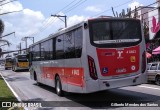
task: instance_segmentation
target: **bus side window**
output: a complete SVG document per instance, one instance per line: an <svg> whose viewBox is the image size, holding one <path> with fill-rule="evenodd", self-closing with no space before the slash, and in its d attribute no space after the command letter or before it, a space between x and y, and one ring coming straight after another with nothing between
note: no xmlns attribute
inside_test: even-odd
<svg viewBox="0 0 160 110"><path fill-rule="evenodd" d="M34 46L33 49L33 54L32 52L33 56L33 59L31 60L36 61L40 61L40 45L38 44Z"/></svg>
<svg viewBox="0 0 160 110"><path fill-rule="evenodd" d="M71 58L75 58L75 45L74 40L75 32L73 31L69 31L71 32L66 33L64 37L64 47L65 57L66 59Z"/></svg>
<svg viewBox="0 0 160 110"><path fill-rule="evenodd" d="M56 48L55 52L55 56L56 58L54 59L64 59L64 51L63 44L64 40L63 39L63 35L61 35L57 37L56 40L56 47L54 48Z"/></svg>
<svg viewBox="0 0 160 110"><path fill-rule="evenodd" d="M82 35L83 37L82 28L78 28L75 32L75 56L76 58L80 58L81 56L82 50L82 45L83 39Z"/></svg>
<svg viewBox="0 0 160 110"><path fill-rule="evenodd" d="M52 44L52 39L49 40L41 43L41 60L51 60L53 57L52 53L53 49Z"/></svg>

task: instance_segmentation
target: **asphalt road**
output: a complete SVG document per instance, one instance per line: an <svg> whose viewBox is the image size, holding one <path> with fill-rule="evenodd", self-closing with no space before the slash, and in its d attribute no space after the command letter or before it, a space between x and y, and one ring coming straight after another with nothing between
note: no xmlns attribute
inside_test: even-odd
<svg viewBox="0 0 160 110"><path fill-rule="evenodd" d="M56 95L55 90L54 88L43 85L39 86L36 85L36 82L30 79L29 72L14 72L10 70L3 70L3 68L1 68L1 73L6 80L23 102L28 101L40 101L44 102L41 104L52 108L45 108L45 109L64 110L62 109L68 110L72 110L77 109L75 110L102 109L115 109L113 110L132 109L137 110L142 109L146 110L147 109L160 110L160 86L155 85L154 83L150 84L144 84L136 86L132 86L115 89L108 90L106 91L88 94L81 94L65 93L65 97L60 97ZM148 104L157 104L155 103L159 102L159 107L148 107L125 107L122 105L126 103L133 104L132 106L136 106L134 105L142 103L150 105ZM38 109L43 110L44 108L40 108ZM114 107L109 106L112 104ZM56 105L58 107L52 107ZM120 106L115 106L118 105Z"/></svg>

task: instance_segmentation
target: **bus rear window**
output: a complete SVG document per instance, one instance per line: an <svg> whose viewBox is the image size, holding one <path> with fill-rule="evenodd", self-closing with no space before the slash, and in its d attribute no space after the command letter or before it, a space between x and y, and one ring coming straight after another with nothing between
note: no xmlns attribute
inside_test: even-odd
<svg viewBox="0 0 160 110"><path fill-rule="evenodd" d="M139 20L111 20L107 21L99 21L91 22L89 23L90 29L90 33L91 43L97 45L104 45L104 44L108 45L112 45L114 44L119 45L118 47L122 45L122 43L124 44L128 44L140 42L142 38L141 31L141 24Z"/></svg>
<svg viewBox="0 0 160 110"><path fill-rule="evenodd" d="M27 56L25 55L22 55L18 56L18 59L27 59Z"/></svg>

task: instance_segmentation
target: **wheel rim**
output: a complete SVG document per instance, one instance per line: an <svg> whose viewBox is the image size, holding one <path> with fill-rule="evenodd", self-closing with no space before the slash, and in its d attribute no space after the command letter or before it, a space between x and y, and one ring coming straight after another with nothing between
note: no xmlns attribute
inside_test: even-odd
<svg viewBox="0 0 160 110"><path fill-rule="evenodd" d="M160 78L158 78L160 77L156 78L156 84L159 85L160 85Z"/></svg>
<svg viewBox="0 0 160 110"><path fill-rule="evenodd" d="M58 79L57 81L56 86L56 90L58 94L60 91L60 83Z"/></svg>

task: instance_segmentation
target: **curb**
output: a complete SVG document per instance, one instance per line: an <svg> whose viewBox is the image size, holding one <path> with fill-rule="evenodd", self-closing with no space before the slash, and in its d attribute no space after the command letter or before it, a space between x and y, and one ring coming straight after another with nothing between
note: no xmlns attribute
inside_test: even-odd
<svg viewBox="0 0 160 110"><path fill-rule="evenodd" d="M19 102L23 102L22 101L20 98L12 88L6 80L1 73L0 71L0 74L9 88L16 98ZM28 110L26 107L23 109ZM12 108L10 109L12 110ZM14 108L13 107L13 109L14 109Z"/></svg>
<svg viewBox="0 0 160 110"><path fill-rule="evenodd" d="M19 102L23 102L22 101L18 95L16 93L11 87L7 81L6 80L1 73L0 71L0 74L9 88L12 92Z"/></svg>

